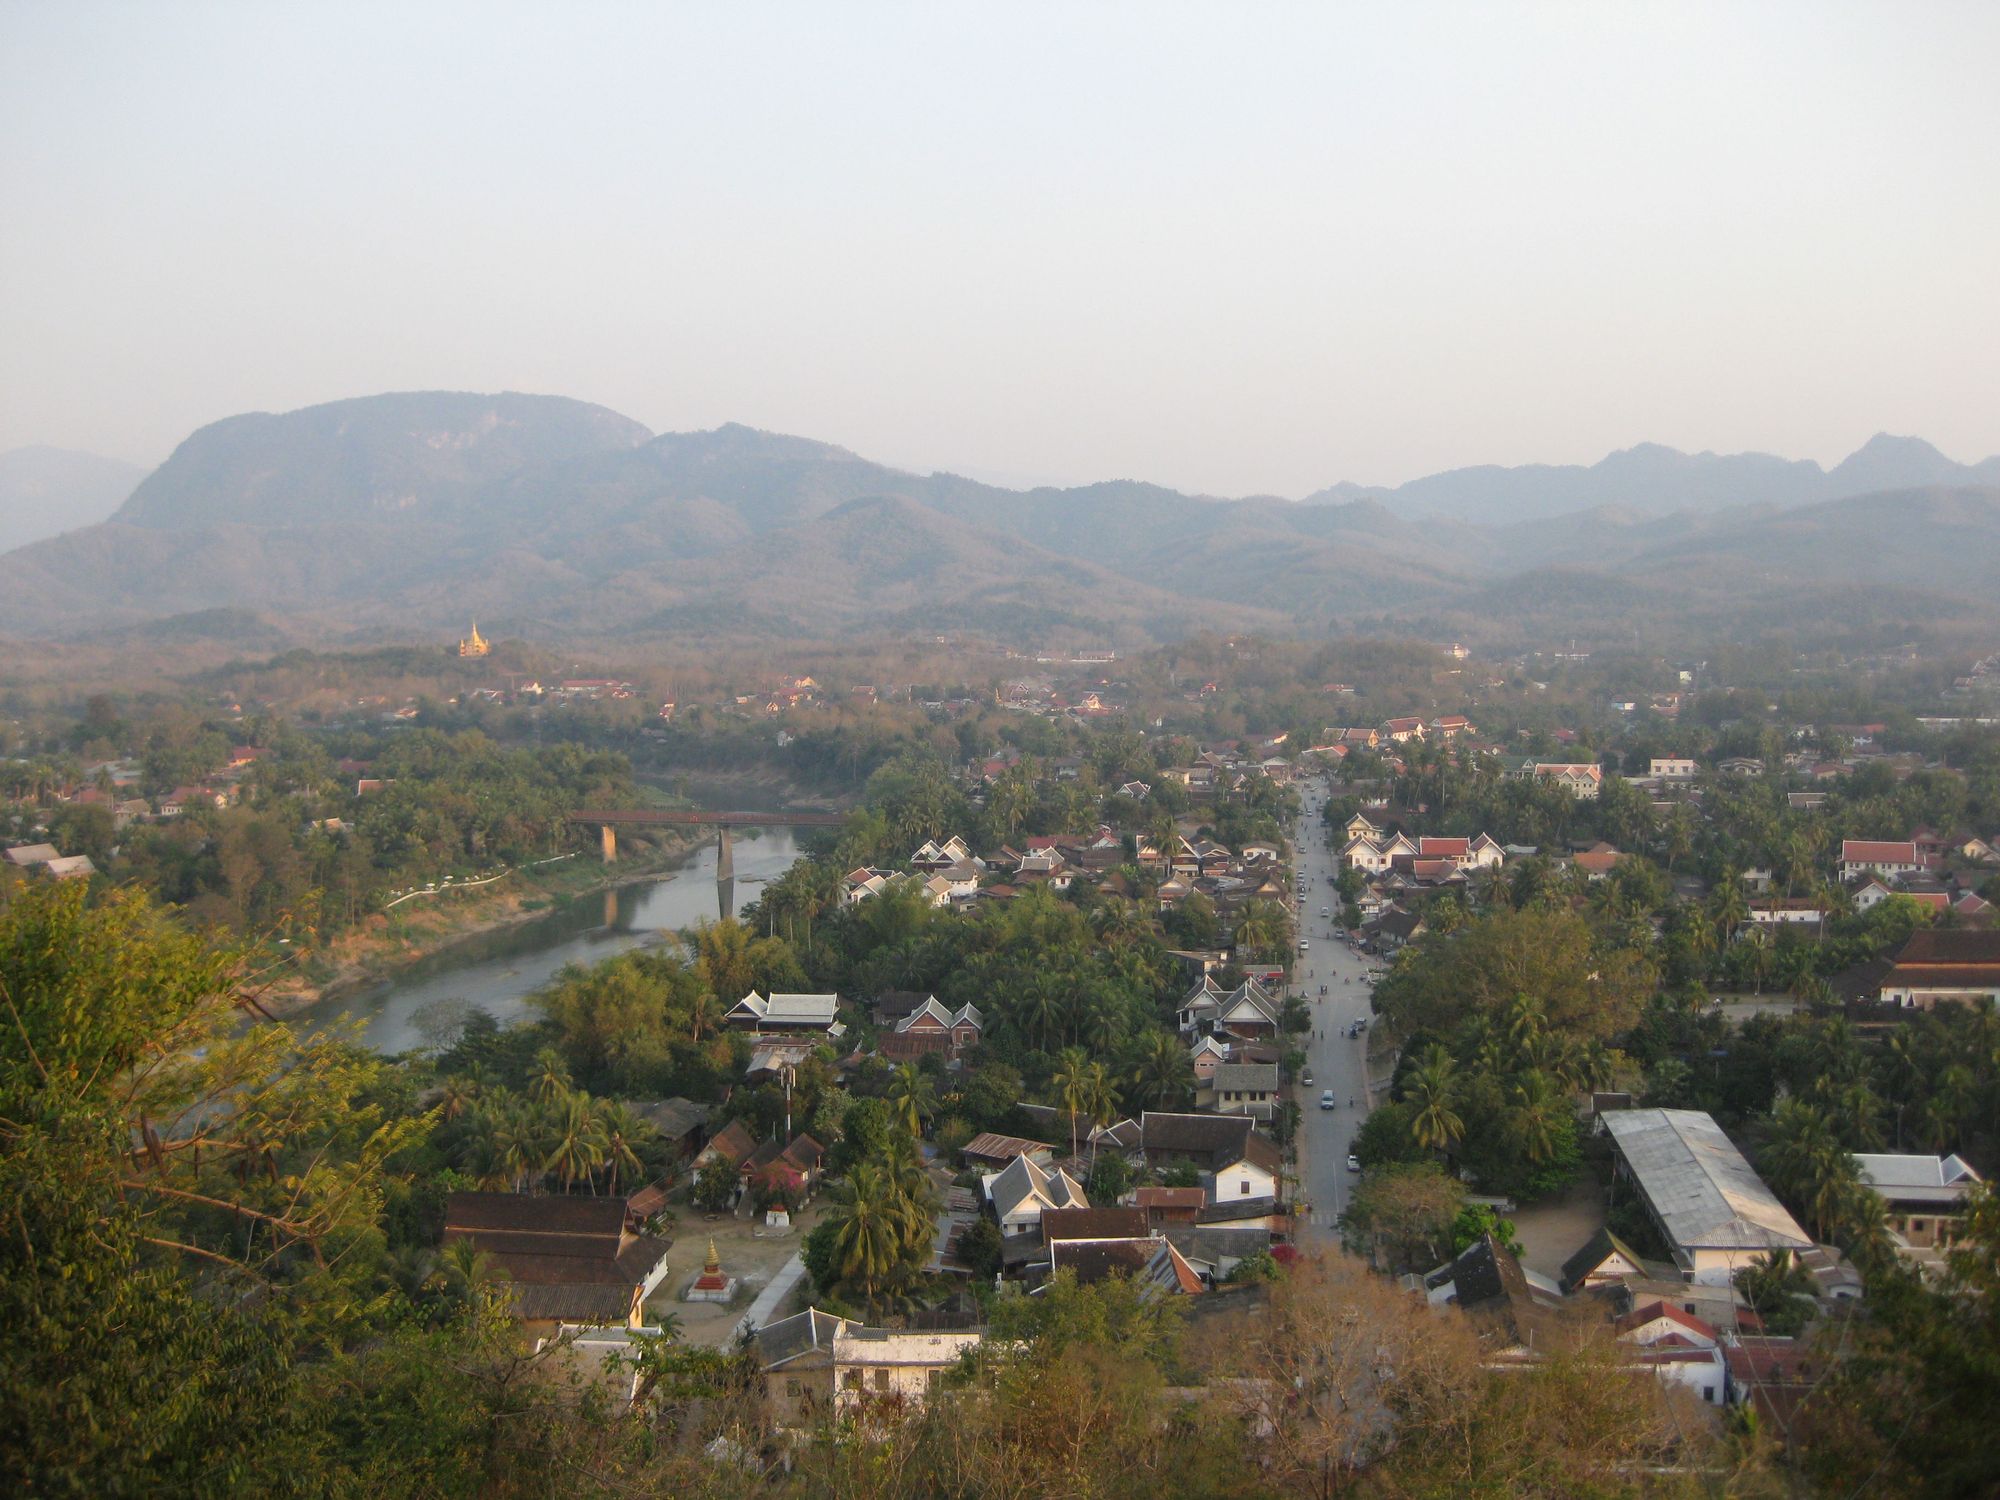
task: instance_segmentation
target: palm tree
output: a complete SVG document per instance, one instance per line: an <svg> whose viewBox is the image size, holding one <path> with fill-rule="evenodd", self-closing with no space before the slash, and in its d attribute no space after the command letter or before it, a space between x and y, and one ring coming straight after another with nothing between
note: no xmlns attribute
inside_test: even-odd
<svg viewBox="0 0 2000 1500"><path fill-rule="evenodd" d="M865 1162L855 1166L848 1179L849 1201L834 1217L833 1260L839 1280L855 1286L869 1299L895 1277L903 1262L905 1215L897 1193L879 1166Z"/></svg>
<svg viewBox="0 0 2000 1500"><path fill-rule="evenodd" d="M906 1258L913 1264L921 1263L932 1241L937 1201L914 1138L905 1134L896 1134L889 1139L879 1160L886 1181L904 1245Z"/></svg>
<svg viewBox="0 0 2000 1500"><path fill-rule="evenodd" d="M555 1125L554 1140L543 1166L543 1170L555 1172L567 1193L578 1178L589 1178L605 1163L607 1152L605 1130L589 1095L578 1092L569 1095L561 1101Z"/></svg>
<svg viewBox="0 0 2000 1500"><path fill-rule="evenodd" d="M1812 1297L1816 1287L1811 1271L1787 1249L1775 1249L1737 1272L1734 1281L1754 1311L1764 1318L1779 1314L1798 1303L1798 1299Z"/></svg>
<svg viewBox="0 0 2000 1500"><path fill-rule="evenodd" d="M1737 871L1732 868L1725 870L1710 899L1709 911L1718 949L1726 948L1738 928L1748 919L1748 906Z"/></svg>
<svg viewBox="0 0 2000 1500"><path fill-rule="evenodd" d="M1131 1077L1135 1100L1157 1109L1169 1109L1192 1097L1195 1082L1190 1054L1171 1033L1155 1028L1148 1033L1145 1044Z"/></svg>
<svg viewBox="0 0 2000 1500"><path fill-rule="evenodd" d="M1082 1047L1067 1047L1060 1054L1058 1069L1051 1079L1059 1103L1070 1118L1072 1141L1071 1157L1078 1152L1077 1132L1078 1120L1091 1096L1093 1082L1090 1072L1092 1064Z"/></svg>
<svg viewBox="0 0 2000 1500"><path fill-rule="evenodd" d="M1530 1162L1539 1165L1555 1154L1556 1128L1564 1104L1551 1079L1539 1070L1530 1070L1519 1077L1514 1086L1516 1109L1512 1122L1521 1140L1524 1154Z"/></svg>
<svg viewBox="0 0 2000 1500"><path fill-rule="evenodd" d="M1525 992L1519 992L1504 1007L1502 1021L1507 1040L1517 1058L1534 1056L1545 1033L1546 1021L1541 1003Z"/></svg>
<svg viewBox="0 0 2000 1500"><path fill-rule="evenodd" d="M1854 1193L1859 1186L1857 1166L1841 1144L1825 1114L1802 1101L1788 1098L1779 1104L1773 1116L1773 1134L1764 1159L1772 1187L1799 1206L1817 1238L1827 1239L1854 1206Z"/></svg>
<svg viewBox="0 0 2000 1500"><path fill-rule="evenodd" d="M713 1031L720 1027L724 1013L722 1003L712 991L702 990L690 1000L687 1016L691 1041L698 1044L702 1039L704 1032Z"/></svg>
<svg viewBox="0 0 2000 1500"><path fill-rule="evenodd" d="M1405 1084L1405 1099L1412 1106L1411 1129L1413 1139L1420 1149L1448 1152L1450 1147L1463 1137L1464 1123L1451 1106L1456 1083L1456 1064L1441 1046L1432 1046Z"/></svg>
<svg viewBox="0 0 2000 1500"><path fill-rule="evenodd" d="M1115 1119L1118 1103L1118 1095L1106 1066L1101 1060L1092 1060L1085 1069L1079 1096L1083 1113L1095 1127L1107 1126ZM1074 1117L1072 1117L1072 1132L1074 1141ZM1093 1145L1093 1166L1095 1159L1095 1145Z"/></svg>
<svg viewBox="0 0 2000 1500"><path fill-rule="evenodd" d="M538 1050L527 1079L530 1094L538 1104L548 1104L568 1094L572 1087L572 1079L568 1067L554 1048L546 1046Z"/></svg>
<svg viewBox="0 0 2000 1500"><path fill-rule="evenodd" d="M493 1123L491 1148L494 1171L506 1181L515 1192L523 1191L532 1177L540 1175L543 1150L541 1122L530 1109L518 1106L499 1112Z"/></svg>
<svg viewBox="0 0 2000 1500"><path fill-rule="evenodd" d="M598 1114L604 1145L604 1166L609 1178L609 1193L617 1196L624 1174L628 1171L636 1176L645 1170L636 1148L652 1129L619 1100L600 1105Z"/></svg>
<svg viewBox="0 0 2000 1500"><path fill-rule="evenodd" d="M895 1116L913 1138L921 1138L925 1121L936 1112L936 1095L932 1082L912 1063L906 1062L894 1067L887 1094Z"/></svg>
<svg viewBox="0 0 2000 1500"><path fill-rule="evenodd" d="M1064 989L1054 976L1040 971L1030 979L1021 992L1017 1017L1017 1024L1025 1036L1032 1036L1040 1050L1046 1051L1050 1035L1060 1022L1067 1007Z"/></svg>
<svg viewBox="0 0 2000 1500"><path fill-rule="evenodd" d="M1274 902L1252 900L1245 904L1234 934L1235 946L1254 954L1266 955L1285 949L1289 940L1289 926L1284 914Z"/></svg>
<svg viewBox="0 0 2000 1500"><path fill-rule="evenodd" d="M442 1283L462 1300L472 1301L480 1289L499 1279L498 1267L491 1257L471 1240L460 1239L447 1244L439 1255L438 1272Z"/></svg>
<svg viewBox="0 0 2000 1500"><path fill-rule="evenodd" d="M472 1081L462 1075L451 1075L444 1079L440 1087L439 1109L442 1120L446 1122L456 1120L473 1106L478 1092Z"/></svg>

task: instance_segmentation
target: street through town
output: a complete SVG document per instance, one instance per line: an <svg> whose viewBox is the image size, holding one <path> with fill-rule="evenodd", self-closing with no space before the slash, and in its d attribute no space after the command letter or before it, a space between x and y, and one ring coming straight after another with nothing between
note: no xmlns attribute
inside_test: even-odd
<svg viewBox="0 0 2000 1500"><path fill-rule="evenodd" d="M1367 979L1373 960L1351 948L1338 925L1337 847L1329 847L1328 832L1320 817L1325 792L1317 781L1302 787L1303 811L1294 835L1298 871L1306 877L1305 893L1299 902L1299 934L1309 945L1296 959L1293 992L1307 998L1313 1025L1302 1041L1308 1062L1295 1091L1302 1109L1299 1152L1300 1192L1308 1207L1298 1219L1301 1239L1316 1241L1338 1236L1337 1219L1358 1177L1345 1168L1351 1141L1369 1110L1364 1067L1369 1036L1348 1037L1348 1026L1359 1017L1373 1022ZM1322 1094L1331 1091L1333 1108L1321 1108Z"/></svg>

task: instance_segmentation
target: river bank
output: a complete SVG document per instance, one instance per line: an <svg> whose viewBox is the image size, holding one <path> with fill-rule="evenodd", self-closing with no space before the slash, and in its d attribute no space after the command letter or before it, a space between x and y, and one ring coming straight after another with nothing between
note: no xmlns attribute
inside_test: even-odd
<svg viewBox="0 0 2000 1500"><path fill-rule="evenodd" d="M577 884L573 893L520 911L518 920L487 923L394 968L386 977L345 986L294 1012L294 1024L308 1032L342 1028L361 1045L389 1055L437 1045L437 1038L475 1008L503 1026L536 1014L535 997L574 965L589 967L634 949L671 943L679 933L725 913L737 913L791 866L800 851L791 829L746 830L734 841L735 877L719 881L715 844L707 838L677 860L648 861L645 869L621 867L618 877Z"/></svg>
<svg viewBox="0 0 2000 1500"><path fill-rule="evenodd" d="M374 915L312 954L309 972L279 978L258 995L264 1011L283 1019L331 1001L390 982L426 963L447 959L454 949L539 921L562 904L595 894L614 894L625 887L653 881L680 869L706 842L702 833L677 831L664 834L652 848L632 840L621 844L619 863L605 866L594 852L578 854L561 862L518 867L503 880L420 898Z"/></svg>

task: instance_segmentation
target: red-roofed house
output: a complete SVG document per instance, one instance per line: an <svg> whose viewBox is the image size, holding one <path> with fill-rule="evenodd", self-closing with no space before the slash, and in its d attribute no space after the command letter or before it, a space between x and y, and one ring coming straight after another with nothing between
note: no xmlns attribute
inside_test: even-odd
<svg viewBox="0 0 2000 1500"><path fill-rule="evenodd" d="M1630 1363L1651 1370L1660 1381L1683 1386L1708 1405L1721 1406L1728 1400L1728 1373L1719 1335L1709 1324L1673 1304L1658 1300L1640 1305L1616 1322L1618 1342L1636 1348Z"/></svg>
<svg viewBox="0 0 2000 1500"><path fill-rule="evenodd" d="M1413 740L1423 740L1426 734L1426 726L1423 720L1417 717L1402 717L1386 720L1381 729L1385 737L1394 743L1402 743Z"/></svg>
<svg viewBox="0 0 2000 1500"><path fill-rule="evenodd" d="M1907 875L1919 871L1921 865L1915 844L1911 841L1843 840L1840 856L1840 873L1843 880L1870 873L1888 877Z"/></svg>

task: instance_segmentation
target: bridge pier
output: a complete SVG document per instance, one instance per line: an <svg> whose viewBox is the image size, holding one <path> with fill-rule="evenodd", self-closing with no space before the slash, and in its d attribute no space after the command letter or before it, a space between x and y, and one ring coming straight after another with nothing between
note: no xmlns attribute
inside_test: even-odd
<svg viewBox="0 0 2000 1500"><path fill-rule="evenodd" d="M609 823L600 824L602 860L606 865L615 863L617 859L617 850L615 830Z"/></svg>
<svg viewBox="0 0 2000 1500"><path fill-rule="evenodd" d="M733 880L733 847L728 827L724 826L718 829L716 876L718 882Z"/></svg>

